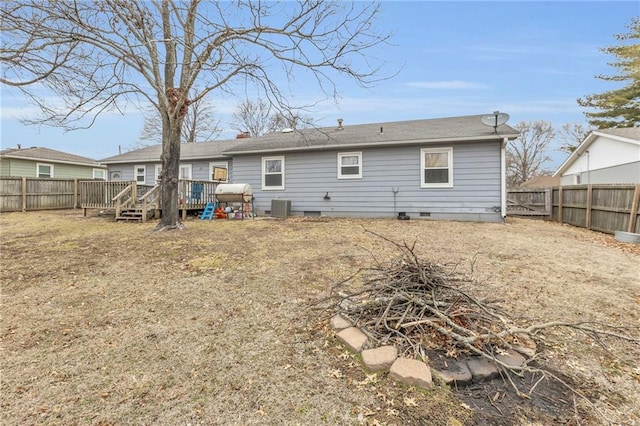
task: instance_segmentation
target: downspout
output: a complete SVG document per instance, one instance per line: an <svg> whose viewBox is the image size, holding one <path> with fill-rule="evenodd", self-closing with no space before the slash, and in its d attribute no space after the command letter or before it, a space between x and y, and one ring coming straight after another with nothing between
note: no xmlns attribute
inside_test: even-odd
<svg viewBox="0 0 640 426"><path fill-rule="evenodd" d="M587 160L586 158L587 164L587 175L586 173L587 180L587 184L588 186L591 182L590 181L590 154L589 150L585 151L585 152L587 155Z"/></svg>
<svg viewBox="0 0 640 426"><path fill-rule="evenodd" d="M508 138L503 138L503 141L501 145L500 159L501 177L501 215L503 220L505 220L507 215L507 196L506 173L506 147L508 143Z"/></svg>

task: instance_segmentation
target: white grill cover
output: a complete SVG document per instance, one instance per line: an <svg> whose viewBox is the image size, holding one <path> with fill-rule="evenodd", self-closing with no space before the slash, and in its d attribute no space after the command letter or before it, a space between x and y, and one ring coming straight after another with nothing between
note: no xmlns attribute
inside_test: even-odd
<svg viewBox="0 0 640 426"><path fill-rule="evenodd" d="M248 184L242 184L219 184L215 190L215 194L217 201L225 203L226 202L251 202L253 195L252 187Z"/></svg>

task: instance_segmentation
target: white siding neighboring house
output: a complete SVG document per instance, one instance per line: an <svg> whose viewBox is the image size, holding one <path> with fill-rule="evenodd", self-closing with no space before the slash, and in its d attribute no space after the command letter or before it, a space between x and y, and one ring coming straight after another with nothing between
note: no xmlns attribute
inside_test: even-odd
<svg viewBox="0 0 640 426"><path fill-rule="evenodd" d="M589 133L585 139L558 169L553 175L561 177L561 185L594 184L617 184L640 183L640 128L614 128L610 129L596 130Z"/></svg>

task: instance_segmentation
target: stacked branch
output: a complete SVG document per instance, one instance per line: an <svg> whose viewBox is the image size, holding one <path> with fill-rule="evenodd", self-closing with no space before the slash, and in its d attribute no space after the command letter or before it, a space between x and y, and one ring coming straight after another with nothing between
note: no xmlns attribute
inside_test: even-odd
<svg viewBox="0 0 640 426"><path fill-rule="evenodd" d="M452 358L462 354L482 356L501 366L509 382L519 396L529 398L544 377L553 380L567 388L593 408L604 420L611 422L587 397L560 377L545 368L528 363L521 366L505 365L496 356L516 346L534 348L537 333L552 328L568 328L581 333L606 348L605 337L636 343L640 342L637 327L614 326L595 322L584 322L572 323L557 321L520 327L510 320L499 308L488 301L474 297L469 290L475 282L471 277L457 272L457 265L447 266L421 259L415 253L415 245L400 244L373 232L366 231L396 246L401 254L389 263L364 269L334 286L328 298L318 302L316 306L333 314L340 314L366 333L377 345L395 345L403 357L424 358L431 351L442 351ZM542 377L526 392L522 392L511 378L511 374L521 375L524 371Z"/></svg>
<svg viewBox="0 0 640 426"><path fill-rule="evenodd" d="M378 345L395 345L404 356L418 358L433 350L443 351L454 358L462 353L483 356L512 372L539 371L528 366L517 367L504 365L495 356L516 346L532 348L537 333L550 328L561 327L574 329L606 347L603 338L608 337L638 343L638 337L629 333L630 327L619 327L593 322L570 323L557 321L520 327L514 323L496 306L487 301L472 296L468 290L475 283L472 278L456 271L458 265L446 266L419 258L415 252L415 243L411 246L404 242L400 244L373 232L366 231L396 246L399 250L399 256L387 264L380 264L363 270L344 281L335 285L329 298L332 312L340 314L365 332ZM362 285L350 286L358 275L362 277ZM357 289L348 291L349 286Z"/></svg>
<svg viewBox="0 0 640 426"><path fill-rule="evenodd" d="M336 300L335 310L367 333L376 343L395 345L404 356L419 357L431 350L443 350L453 357L462 352L493 357L498 352L509 348L518 338L509 330L513 328L499 309L471 296L464 288L473 283L472 279L457 272L455 267L448 267L420 259L415 253L412 245L394 243L400 250L400 256L387 265L379 265L362 271L363 286L355 292L343 291L352 278L337 285L334 290Z"/></svg>

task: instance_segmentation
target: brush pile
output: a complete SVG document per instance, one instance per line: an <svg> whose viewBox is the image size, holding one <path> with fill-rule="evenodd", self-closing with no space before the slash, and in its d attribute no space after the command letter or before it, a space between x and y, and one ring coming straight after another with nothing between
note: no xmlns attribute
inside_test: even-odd
<svg viewBox="0 0 640 426"><path fill-rule="evenodd" d="M352 292L345 290L356 275L336 285L333 292L334 310L363 330L378 345L395 345L403 356L419 358L434 350L443 351L449 356L456 357L462 352L494 358L495 354L510 348L512 344L520 344L518 337L524 340L526 336L512 333L513 327L498 308L471 296L465 289L473 283L472 279L456 272L455 266L448 267L418 258L414 252L414 247L389 241L400 249L400 255L387 265L378 265L361 271L362 285Z"/></svg>

